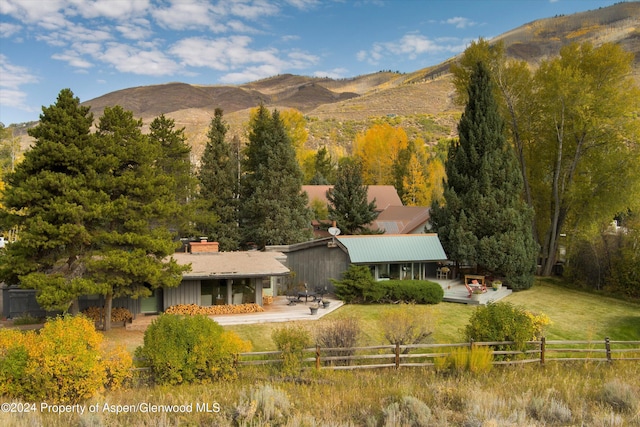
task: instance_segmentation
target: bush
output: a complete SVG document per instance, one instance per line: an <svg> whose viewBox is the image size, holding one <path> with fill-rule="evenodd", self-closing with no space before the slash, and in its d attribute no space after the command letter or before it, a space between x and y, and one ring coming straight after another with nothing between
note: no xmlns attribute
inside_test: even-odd
<svg viewBox="0 0 640 427"><path fill-rule="evenodd" d="M380 286L386 289L384 293L386 300L395 302L400 301L409 303L424 304L436 304L441 302L444 296L444 289L437 283L428 281L414 280L391 280L387 281L378 282Z"/></svg>
<svg viewBox="0 0 640 427"><path fill-rule="evenodd" d="M272 338L278 349L282 354L283 361L281 370L283 375L288 376L293 376L298 375L302 367L302 360L304 356L304 349L310 347L312 343L310 333L302 327L297 325L290 325L277 329L272 332Z"/></svg>
<svg viewBox="0 0 640 427"><path fill-rule="evenodd" d="M32 331L24 333L13 330L0 330L0 394L29 401L78 402L87 399L106 386L115 388L122 386L130 374L131 356L119 353L120 349L115 349L112 355L105 354L102 344L102 335L95 330L93 322L85 317L68 315L47 321L39 333Z"/></svg>
<svg viewBox="0 0 640 427"><path fill-rule="evenodd" d="M398 402L391 403L382 411L385 419L385 426L393 427L398 426L415 426L417 427L430 425L432 415L431 408L422 401L412 396L405 396Z"/></svg>
<svg viewBox="0 0 640 427"><path fill-rule="evenodd" d="M285 391L272 387L269 383L256 388L252 389L249 396L241 399L240 403L235 409L235 413L234 418L238 425L254 425L263 424L256 422L283 421L289 414L292 406L288 396ZM277 426L281 423L273 423Z"/></svg>
<svg viewBox="0 0 640 427"><path fill-rule="evenodd" d="M342 280L332 280L335 286L336 296L347 303L368 302L378 302L384 295L384 289L380 287L374 279L368 267L363 265L358 266L352 264L344 274Z"/></svg>
<svg viewBox="0 0 640 427"><path fill-rule="evenodd" d="M619 380L615 380L605 383L597 395L597 400L611 407L617 411L631 413L635 412L637 408L640 408L640 398L637 390L636 390L630 385Z"/></svg>
<svg viewBox="0 0 640 427"><path fill-rule="evenodd" d="M492 353L490 348L483 346L475 346L471 349L464 347L458 347L451 350L446 357L440 357L435 360L435 366L440 371L447 371L451 373L458 373L466 371L476 374L483 374L489 372L493 367L492 363L493 359Z"/></svg>
<svg viewBox="0 0 640 427"><path fill-rule="evenodd" d="M385 339L391 344L395 345L397 344L402 345L423 343L432 333L432 320L425 316L415 310L415 306L409 305L401 305L387 309L381 316L379 322L380 328L384 334ZM409 349L405 349L404 353L408 353Z"/></svg>
<svg viewBox="0 0 640 427"><path fill-rule="evenodd" d="M440 285L431 281L406 280L375 281L368 267L351 265L345 273L342 280L332 280L335 286L337 297L348 303L377 303L391 301L395 302L399 301L423 304L436 304L442 301L445 292Z"/></svg>
<svg viewBox="0 0 640 427"><path fill-rule="evenodd" d="M509 303L503 302L497 303L490 303L483 307L477 308L470 318L469 323L466 327L465 332L465 336L468 341L472 340L485 342L490 341L513 341L514 344L501 345L495 346L496 350L503 350L507 351L512 350L521 351L526 349L526 341L531 340L535 335L535 328L532 320L523 309L516 307ZM510 355L505 355L504 359L510 359Z"/></svg>
<svg viewBox="0 0 640 427"><path fill-rule="evenodd" d="M207 383L216 379L234 377L236 372L234 366L235 354L250 350L250 344L241 340L232 332L225 332L220 325L208 317L201 315L183 317L169 314L161 314L147 329L144 336L144 344L136 350L136 355L146 360L156 382L160 384Z"/></svg>
<svg viewBox="0 0 640 427"><path fill-rule="evenodd" d="M357 345L357 341L360 333L360 326L357 318L353 317L338 319L321 324L317 330L316 335L316 343L319 347L332 348L345 348L345 350L333 350L326 353L328 356L337 357L350 356L354 354L355 350L350 349ZM327 364L344 365L350 365L350 359L330 362Z"/></svg>

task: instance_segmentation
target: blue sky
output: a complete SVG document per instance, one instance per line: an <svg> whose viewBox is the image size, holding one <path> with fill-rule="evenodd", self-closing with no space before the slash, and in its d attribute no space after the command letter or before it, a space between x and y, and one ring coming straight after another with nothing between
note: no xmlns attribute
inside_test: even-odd
<svg viewBox="0 0 640 427"><path fill-rule="evenodd" d="M438 63L462 51L473 40L479 37L490 38L534 20L609 6L620 0L210 0L0 0L0 121L6 125L38 119L42 106L53 104L60 89L71 88L82 102L119 89L178 81L196 84L238 84L284 73L337 78L351 77L383 70L410 72Z"/></svg>

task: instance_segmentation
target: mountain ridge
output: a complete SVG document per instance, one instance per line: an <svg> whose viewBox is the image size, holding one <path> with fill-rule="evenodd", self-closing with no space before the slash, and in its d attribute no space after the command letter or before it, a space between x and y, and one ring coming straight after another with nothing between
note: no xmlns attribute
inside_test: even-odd
<svg viewBox="0 0 640 427"><path fill-rule="evenodd" d="M228 136L245 137L245 126L251 110L261 103L271 109L297 108L309 119L309 147L335 143L348 147L356 133L366 129L372 122L381 118L396 123L405 119L420 123L416 116L427 116L435 125L419 125L414 131L426 135L427 143L434 143L439 138L455 135L456 122L462 108L453 101L454 92L449 69L459 55L438 64L408 73L385 71L342 79L283 74L239 85L191 84L176 82L118 90L84 102L98 119L107 106L119 105L143 119L146 128L151 120L161 114L175 120L178 127L183 127L197 159L206 143L206 133L215 108L222 108L230 128ZM640 2L621 2L604 8L532 21L489 40L490 44L503 41L508 57L526 61L534 67L542 60L558 54L561 47L572 42L590 42L597 46L607 42L617 43L635 55L633 77L640 86Z"/></svg>

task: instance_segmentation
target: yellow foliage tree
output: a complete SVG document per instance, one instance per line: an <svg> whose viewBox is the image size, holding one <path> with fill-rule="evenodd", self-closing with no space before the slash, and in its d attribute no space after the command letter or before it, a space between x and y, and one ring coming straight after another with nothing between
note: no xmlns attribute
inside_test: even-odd
<svg viewBox="0 0 640 427"><path fill-rule="evenodd" d="M431 198L423 171L423 166L419 161L416 155L413 152L409 160L408 173L403 179L403 203L407 206L430 206Z"/></svg>
<svg viewBox="0 0 640 427"><path fill-rule="evenodd" d="M364 133L359 133L356 137L354 148L354 155L362 164L362 177L364 185L388 185L393 183L393 166L401 151L407 147L408 143L408 139L404 129L398 127L394 128L389 123L377 124L373 126Z"/></svg>
<svg viewBox="0 0 640 427"><path fill-rule="evenodd" d="M439 201L442 205L444 202L444 181L446 178L446 174L444 165L442 161L439 157L435 156L429 162L427 167L428 173L426 177L426 184L428 196L428 202L425 206L430 206L433 201Z"/></svg>

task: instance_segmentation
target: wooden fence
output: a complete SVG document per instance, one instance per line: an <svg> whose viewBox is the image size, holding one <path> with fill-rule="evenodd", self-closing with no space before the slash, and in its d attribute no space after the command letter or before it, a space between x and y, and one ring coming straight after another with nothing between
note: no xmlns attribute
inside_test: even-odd
<svg viewBox="0 0 640 427"><path fill-rule="evenodd" d="M347 348L326 348L316 347L303 350L303 368L330 369L366 369L379 368L422 367L435 366L439 358L446 358L453 348L469 348L472 352L475 348L490 347L493 358L492 365L538 363L575 361L594 362L640 361L640 341L615 341L608 338L598 341L559 341L542 339L538 341L527 341L525 350L511 350L515 342L475 342L448 344L385 345ZM282 362L282 352L278 351L240 353L236 365L243 366L277 364Z"/></svg>

